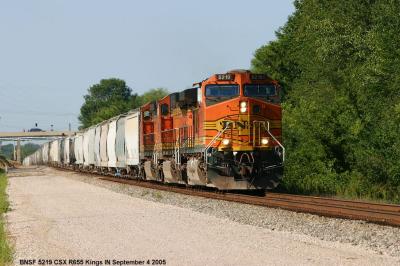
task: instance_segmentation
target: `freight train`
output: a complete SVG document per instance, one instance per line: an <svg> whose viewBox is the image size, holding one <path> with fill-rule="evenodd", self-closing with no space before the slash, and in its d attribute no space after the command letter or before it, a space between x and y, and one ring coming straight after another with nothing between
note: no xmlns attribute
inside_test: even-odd
<svg viewBox="0 0 400 266"><path fill-rule="evenodd" d="M277 186L283 174L283 166L286 152L281 142L281 127L282 115L280 101L281 88L277 82L265 75L252 73L246 70L234 70L223 74L216 74L183 91L170 94L159 100L147 103L139 108L112 118L69 137L60 138L44 144L33 154L24 159L24 165L44 164L125 177L169 183L184 184L190 186L203 186L214 187L220 190L240 190L271 189Z"/></svg>

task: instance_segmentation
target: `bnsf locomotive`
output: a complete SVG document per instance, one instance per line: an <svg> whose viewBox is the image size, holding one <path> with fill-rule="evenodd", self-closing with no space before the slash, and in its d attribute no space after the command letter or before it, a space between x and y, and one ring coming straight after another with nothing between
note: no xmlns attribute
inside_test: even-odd
<svg viewBox="0 0 400 266"><path fill-rule="evenodd" d="M281 143L281 121L280 88L277 82L262 74L256 74L243 70L234 70L224 74L216 74L186 90L171 94L155 102L150 102L135 110L103 122L71 137L61 138L45 144L37 151L25 159L24 164L46 164L126 177L180 184L215 187L221 190L237 190L270 189L276 187L283 174L284 148Z"/></svg>

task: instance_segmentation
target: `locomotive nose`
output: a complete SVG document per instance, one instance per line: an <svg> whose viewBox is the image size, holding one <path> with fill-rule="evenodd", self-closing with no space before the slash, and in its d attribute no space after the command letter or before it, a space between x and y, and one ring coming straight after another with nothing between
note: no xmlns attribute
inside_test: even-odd
<svg viewBox="0 0 400 266"><path fill-rule="evenodd" d="M238 106L239 114L247 114L254 115L261 114L262 110L266 108L266 104L260 101L251 98L247 98L243 97L239 99L237 104Z"/></svg>

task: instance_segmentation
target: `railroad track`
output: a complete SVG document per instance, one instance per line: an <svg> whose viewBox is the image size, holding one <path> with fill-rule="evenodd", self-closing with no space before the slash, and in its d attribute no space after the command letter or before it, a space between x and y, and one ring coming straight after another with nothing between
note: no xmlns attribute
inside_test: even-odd
<svg viewBox="0 0 400 266"><path fill-rule="evenodd" d="M275 193L268 193L264 196L253 196L240 194L224 193L213 191L208 191L201 189L189 188L176 186L172 186L156 183L138 180L125 179L112 177L100 177L100 179L109 181L155 189L196 196L229 201L261 206L284 209L298 212L315 214L323 216L359 220L386 225L400 227L400 205L372 203L366 202L328 198Z"/></svg>

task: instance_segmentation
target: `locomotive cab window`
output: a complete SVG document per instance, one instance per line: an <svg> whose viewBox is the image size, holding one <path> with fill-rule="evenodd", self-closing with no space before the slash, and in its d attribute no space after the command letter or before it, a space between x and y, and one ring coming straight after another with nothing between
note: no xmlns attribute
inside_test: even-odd
<svg viewBox="0 0 400 266"><path fill-rule="evenodd" d="M207 84L205 93L206 99L206 103L208 106L211 105L231 99L236 97L239 96L239 86L237 85L219 85L215 84L217 85L208 85Z"/></svg>
<svg viewBox="0 0 400 266"><path fill-rule="evenodd" d="M244 96L251 97L263 98L267 99L271 96L275 96L276 94L276 88L274 84L248 84L244 86Z"/></svg>
<svg viewBox="0 0 400 266"><path fill-rule="evenodd" d="M168 104L165 104L165 103L161 105L161 113L164 117L165 116L169 114L169 108Z"/></svg>

